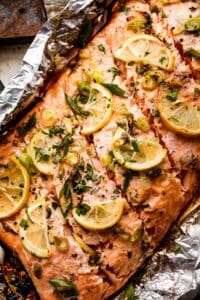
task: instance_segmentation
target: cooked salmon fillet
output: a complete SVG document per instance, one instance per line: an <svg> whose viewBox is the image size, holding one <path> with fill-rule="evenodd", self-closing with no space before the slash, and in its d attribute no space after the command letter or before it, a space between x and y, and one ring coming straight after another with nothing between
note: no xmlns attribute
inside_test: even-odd
<svg viewBox="0 0 200 300"><path fill-rule="evenodd" d="M187 204L197 194L200 156L199 136L189 138L173 132L156 113L155 102L160 100L168 84L175 83L181 97L192 103L199 105L199 94L194 96L194 91L199 89L198 81L193 76L193 66L182 58L174 39L173 32L166 20L145 1L127 1L123 10L114 14L110 22L80 53L80 57L75 67L64 71L56 81L51 83L43 99L20 122L0 146L0 180L10 180L2 177L13 154L20 159L22 153L26 153L34 166L34 171L30 175L30 188L26 203L17 213L1 220L0 240L17 253L32 280L41 299L50 300L73 297L82 300L99 300L106 299L120 289L138 269L147 257L151 255ZM171 51L174 58L174 66L172 70L165 70L139 61L127 63L115 58L115 53L130 37L140 34L156 37ZM28 214L29 209L39 200L44 198L46 210L47 234L50 247L50 255L42 258L25 248L20 235L20 227L24 227L23 216L27 213L31 227L34 222ZM160 147L165 154L153 167L140 169L129 168L114 155L114 140L117 130L126 136L126 147L131 140L135 152L140 152L137 141L148 142ZM113 200L113 209L118 199L124 199L122 213L115 223L102 230L87 228L75 218L74 211L79 211L79 216L88 216L94 204L102 205ZM144 88L143 80L147 72L158 72L162 79L151 91ZM41 147L33 146L33 141L38 134L42 135L41 142L48 140ZM56 242L60 238L68 241L65 251L61 251ZM51 281L64 282L67 286L52 286ZM143 23L135 27L133 20L136 15ZM30 127L30 117L35 114L36 122ZM3 197L4 189L0 186L0 202ZM54 161L51 163L51 151L55 151ZM105 210L101 214L102 219L109 213ZM47 173L48 163L51 164L51 173ZM85 123L89 118L93 118L93 123ZM99 92L107 94L99 98ZM181 3L184 8L189 3ZM41 163L45 163L45 169L41 167ZM97 106L104 105L102 110ZM50 117L44 118L45 114Z"/></svg>

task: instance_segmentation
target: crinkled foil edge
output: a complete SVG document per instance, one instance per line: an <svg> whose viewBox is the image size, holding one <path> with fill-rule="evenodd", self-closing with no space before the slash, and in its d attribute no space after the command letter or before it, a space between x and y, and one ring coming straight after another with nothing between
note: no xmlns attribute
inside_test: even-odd
<svg viewBox="0 0 200 300"><path fill-rule="evenodd" d="M17 116L31 103L37 100L37 97L41 96L41 90L48 76L52 75L64 68L77 53L87 40L104 26L109 18L109 13L114 5L118 1L106 0L70 0L63 11L57 16L46 22L34 39L23 60L22 68L18 73L9 83L0 95L0 132L2 137L8 132L10 123ZM200 211L197 211L194 215L186 220L175 232L176 238L168 237L165 241L166 246L157 251L145 266L145 275L138 281L134 275L130 282L134 285L135 293L131 299L152 300L193 300L200 292ZM114 299L126 300L127 298L123 292ZM169 251L169 244L173 238L173 244ZM76 42L81 39L82 46Z"/></svg>

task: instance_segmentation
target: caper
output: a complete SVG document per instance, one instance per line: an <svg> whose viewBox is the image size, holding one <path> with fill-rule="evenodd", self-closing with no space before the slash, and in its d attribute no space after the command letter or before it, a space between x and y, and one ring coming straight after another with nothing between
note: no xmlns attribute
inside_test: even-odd
<svg viewBox="0 0 200 300"><path fill-rule="evenodd" d="M65 237L56 237L54 238L55 244L57 251L62 252L63 252L63 253L68 251L69 247L69 243L67 238Z"/></svg>
<svg viewBox="0 0 200 300"><path fill-rule="evenodd" d="M144 132L148 132L150 129L149 123L147 118L144 116L142 117L141 117L137 119L136 119L134 123L135 123L136 127Z"/></svg>
<svg viewBox="0 0 200 300"><path fill-rule="evenodd" d="M146 27L147 20L146 20L145 16L141 13L137 12L139 13L135 13L134 17L132 19L127 25L127 29L136 31L137 30L145 29Z"/></svg>
<svg viewBox="0 0 200 300"><path fill-rule="evenodd" d="M41 265L37 262L35 262L32 267L32 270L34 274L38 279L41 278L42 274L42 269Z"/></svg>

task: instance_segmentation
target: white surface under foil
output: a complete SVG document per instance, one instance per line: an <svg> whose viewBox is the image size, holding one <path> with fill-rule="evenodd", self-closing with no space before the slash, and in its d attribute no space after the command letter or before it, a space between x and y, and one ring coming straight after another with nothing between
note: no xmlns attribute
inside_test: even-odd
<svg viewBox="0 0 200 300"><path fill-rule="evenodd" d="M0 49L0 79L4 85L4 86L8 84L9 80L19 71L22 65L22 60L26 52L30 45L30 43L26 43L24 44L20 44L1 46ZM46 11L48 18L55 16L55 14L59 12L63 9L67 2L67 0L44 0Z"/></svg>

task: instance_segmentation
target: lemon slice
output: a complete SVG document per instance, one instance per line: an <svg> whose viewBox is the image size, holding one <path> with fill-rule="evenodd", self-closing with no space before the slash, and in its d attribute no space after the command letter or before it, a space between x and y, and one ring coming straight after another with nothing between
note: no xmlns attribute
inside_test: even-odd
<svg viewBox="0 0 200 300"><path fill-rule="evenodd" d="M73 209L72 213L75 219L80 225L89 230L103 230L111 227L117 223L120 219L123 213L124 203L125 205L125 199L121 198L118 199L105 202L97 202L93 203L90 207L90 210L85 214L79 214L77 213L77 209Z"/></svg>
<svg viewBox="0 0 200 300"><path fill-rule="evenodd" d="M121 48L118 49L115 54L115 58L123 61L128 63L132 61L139 62L146 64L148 64L159 67L162 69L169 71L174 68L174 60L173 55L167 47L158 39L151 35L143 34L139 34L132 37L125 41Z"/></svg>
<svg viewBox="0 0 200 300"><path fill-rule="evenodd" d="M112 151L114 156L118 163L122 165L126 168L131 169L137 171L141 171L149 169L154 167L162 161L166 155L166 150L157 142L145 139L145 140L140 139L136 140L131 137L126 131L121 128L117 128L116 132L113 139L112 147Z"/></svg>
<svg viewBox="0 0 200 300"><path fill-rule="evenodd" d="M55 164L54 165L51 158L52 154L52 148L54 143L54 139L50 138L46 133L45 135L42 131L38 131L33 137L30 144L29 149L29 153L33 162L33 163L38 170L42 173L46 174L47 175L52 175L54 170Z"/></svg>
<svg viewBox="0 0 200 300"><path fill-rule="evenodd" d="M83 107L85 111L89 112L89 115L81 119L82 130L82 134L84 135L88 135L93 133L104 127L110 120L112 115L113 109L113 101L111 92L100 84L95 83L91 86L91 90L89 98L87 102Z"/></svg>
<svg viewBox="0 0 200 300"><path fill-rule="evenodd" d="M0 172L0 219L6 218L11 216L19 211L25 204L29 195L30 179L29 175L27 171L20 163L16 157L11 156L7 167L2 174Z"/></svg>
<svg viewBox="0 0 200 300"><path fill-rule="evenodd" d="M164 97L160 100L162 101L157 101L156 105L159 112L160 112L160 116L162 120L171 130L183 135L190 136L196 136L200 135L200 112L197 106L192 105L192 103L184 101L170 101Z"/></svg>
<svg viewBox="0 0 200 300"><path fill-rule="evenodd" d="M48 238L46 217L45 202L44 200L40 200L36 201L31 205L27 208L26 212L21 220L19 229L19 233L23 246L30 252L34 255L38 257L44 257L42 258L48 257L51 255L51 251L49 242Z"/></svg>

